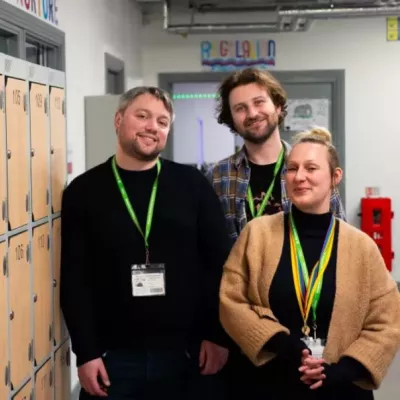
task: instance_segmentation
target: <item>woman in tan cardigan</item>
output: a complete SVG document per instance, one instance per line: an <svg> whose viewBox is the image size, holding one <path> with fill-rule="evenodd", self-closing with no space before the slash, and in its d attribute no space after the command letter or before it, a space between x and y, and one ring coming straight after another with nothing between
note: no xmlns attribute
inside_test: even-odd
<svg viewBox="0 0 400 400"><path fill-rule="evenodd" d="M334 217L329 211L329 201L332 188L340 182L342 176L337 153L331 142L331 134L320 128L299 135L287 159L286 184L288 196L292 202L291 213L260 217L247 224L234 246L225 266L220 291L220 317L225 330L254 364L259 367L250 385L255 385L260 395L267 400L283 399L288 396L297 399L349 399L356 400L373 399L373 390L379 387L398 349L400 342L400 296L396 284L388 272L377 246L369 236L345 222Z"/></svg>

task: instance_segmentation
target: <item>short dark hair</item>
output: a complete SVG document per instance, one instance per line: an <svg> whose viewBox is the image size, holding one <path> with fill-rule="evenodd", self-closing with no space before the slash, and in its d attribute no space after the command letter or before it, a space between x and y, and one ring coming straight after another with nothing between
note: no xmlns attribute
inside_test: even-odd
<svg viewBox="0 0 400 400"><path fill-rule="evenodd" d="M127 107L139 96L147 93L162 101L165 107L169 113L171 117L171 121L175 120L174 119L174 108L173 103L168 93L164 90L160 88L151 86L140 86L131 89L122 94L120 98L117 111L123 114Z"/></svg>
<svg viewBox="0 0 400 400"><path fill-rule="evenodd" d="M233 72L228 78L223 81L218 90L217 101L218 99L217 114L217 120L219 124L223 124L229 127L232 132L236 132L229 103L229 97L232 90L239 86L255 83L265 89L271 98L275 106L281 108L281 113L279 117L279 125L283 121L287 113L287 94L281 85L269 72L253 68L247 68L243 70Z"/></svg>

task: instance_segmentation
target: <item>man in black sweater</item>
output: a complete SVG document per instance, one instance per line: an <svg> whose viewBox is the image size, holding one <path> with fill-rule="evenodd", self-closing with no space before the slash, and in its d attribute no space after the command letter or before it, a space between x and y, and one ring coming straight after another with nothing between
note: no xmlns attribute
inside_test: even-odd
<svg viewBox="0 0 400 400"><path fill-rule="evenodd" d="M173 105L167 94L158 88L141 87L130 90L122 96L115 117L115 126L118 140L116 155L74 179L64 192L62 210L61 306L77 359L78 373L82 389L80 399L90 399L107 396L109 400L156 398L190 399L203 396L208 383L212 379L212 394L221 400L221 394L217 389L218 373L226 363L229 351L225 348L226 338L219 321L218 304L219 287L223 265L230 251L230 243L220 203L212 187L199 170L161 158L160 154L164 149L173 118Z"/></svg>

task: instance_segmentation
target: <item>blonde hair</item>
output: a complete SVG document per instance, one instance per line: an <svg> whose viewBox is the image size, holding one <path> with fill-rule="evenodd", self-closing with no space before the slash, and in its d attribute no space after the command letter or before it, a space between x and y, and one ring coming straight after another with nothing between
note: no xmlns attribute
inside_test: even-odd
<svg viewBox="0 0 400 400"><path fill-rule="evenodd" d="M298 144L303 143L315 143L320 144L327 147L329 158L328 160L332 177L336 169L340 167L339 158L337 151L335 147L332 142L332 135L330 131L322 127L315 127L309 130L301 132L295 135L293 139L293 147Z"/></svg>

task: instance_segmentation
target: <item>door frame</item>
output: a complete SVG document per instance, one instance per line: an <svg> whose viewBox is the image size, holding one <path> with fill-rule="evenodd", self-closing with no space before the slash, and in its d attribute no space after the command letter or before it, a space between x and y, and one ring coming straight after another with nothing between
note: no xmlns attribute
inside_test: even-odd
<svg viewBox="0 0 400 400"><path fill-rule="evenodd" d="M331 129L334 136L334 141L339 153L339 160L342 168L345 172L346 149L345 136L345 69L338 70L314 70L300 71L296 70L290 71L277 71L267 70L284 86L287 84L332 84L332 110ZM206 82L221 82L232 73L230 72L205 72L194 72L158 73L158 86L172 95L173 84L189 82L197 83ZM173 160L173 144L174 138L172 126L167 145L163 153L163 157ZM345 208L346 190L346 175L344 174L340 188L342 201Z"/></svg>

